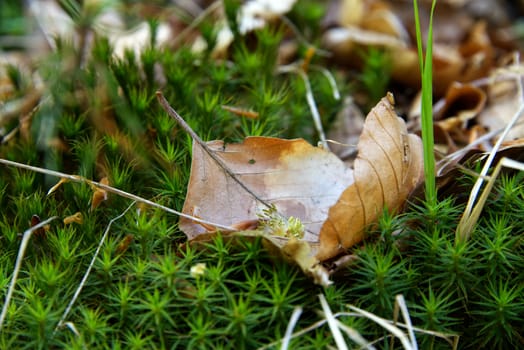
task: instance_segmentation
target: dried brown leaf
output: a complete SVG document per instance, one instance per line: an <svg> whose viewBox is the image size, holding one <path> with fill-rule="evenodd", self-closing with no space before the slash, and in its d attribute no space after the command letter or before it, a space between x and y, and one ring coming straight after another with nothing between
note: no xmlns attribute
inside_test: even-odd
<svg viewBox="0 0 524 350"><path fill-rule="evenodd" d="M116 249L115 248L115 253L116 255L120 255L126 252L133 241L134 239L134 235L132 234L127 234L121 241L118 245Z"/></svg>
<svg viewBox="0 0 524 350"><path fill-rule="evenodd" d="M488 87L488 104L485 109L481 112L477 120L479 124L491 131L499 129L509 123L513 116L519 109L522 102L522 98L516 80L508 80L507 77L513 77L520 80L520 75L523 68L522 65L509 66L507 71L501 70L496 72L491 83ZM507 140L516 139L524 138L524 125L516 125L511 130L506 137ZM507 79L503 79L505 74Z"/></svg>
<svg viewBox="0 0 524 350"><path fill-rule="evenodd" d="M43 238L45 238L47 230L48 231L49 231L50 225L43 225L45 226L39 228L34 231L35 236ZM31 218L30 225L32 227L34 227L41 223L42 221L38 215L34 214L33 214Z"/></svg>
<svg viewBox="0 0 524 350"><path fill-rule="evenodd" d="M352 181L351 171L333 154L323 149L312 146L302 139L288 140L265 137L247 137L242 144L225 144L221 141L212 141L207 144L211 149L248 188L263 200L275 205L279 212L285 217L295 217L301 220L306 228L305 240L315 242L320 228L327 215L328 208L335 203L338 197ZM251 220L259 220L257 215L265 207L228 175L196 142L193 148L193 157L190 180L183 212L226 226L230 226ZM181 218L179 227L191 239L210 230L187 219Z"/></svg>
<svg viewBox="0 0 524 350"><path fill-rule="evenodd" d="M63 223L66 225L68 225L72 223L81 224L83 223L83 216L81 212L76 212L76 213L66 217L66 218L63 219Z"/></svg>
<svg viewBox="0 0 524 350"><path fill-rule="evenodd" d="M475 137L478 133L482 131L479 127L473 128L468 128L468 122L477 116L484 108L487 98L485 92L478 87L468 84L453 83L449 87L444 100L444 105L439 113L434 118L440 120L435 123L435 142L446 146L441 151L446 154L456 151L458 146L463 146L469 144L471 137Z"/></svg>
<svg viewBox="0 0 524 350"><path fill-rule="evenodd" d="M101 188L95 186L94 191L91 203L91 211L97 208L103 201L107 200L108 196L108 195L107 191ZM103 185L109 185L109 181L107 177L105 177L101 179L99 183Z"/></svg>
<svg viewBox="0 0 524 350"><path fill-rule="evenodd" d="M413 134L408 134L404 121L397 116L392 104L388 98L383 98L373 110L367 116L358 146L359 151L355 164L354 174L355 182L343 192L336 204L330 208L328 217L321 229L319 237L320 243L320 249L316 257L320 262L337 255L347 248L361 241L364 237L364 229L376 221L386 207L391 212L396 212L404 205L408 196L423 179L423 163L422 146L420 138Z"/></svg>
<svg viewBox="0 0 524 350"><path fill-rule="evenodd" d="M465 203L473 185L469 188L465 187L464 181L461 181L464 173L469 174L474 177L480 176L476 170L484 162L489 153L477 147L469 150L463 153L458 151L456 155L448 156L437 164L437 187L440 195L444 198L452 196L455 198L457 203ZM505 158L518 162L524 162L524 138L508 141L502 143L491 164L498 164ZM512 173L515 169L502 167L502 173Z"/></svg>
<svg viewBox="0 0 524 350"><path fill-rule="evenodd" d="M367 117L358 147L359 151L354 172L332 153L320 148L314 147L303 140L287 140L265 137L249 137L239 144L225 144L221 141L208 142L207 146L218 161L212 158L199 143L194 142L191 174L183 213L228 227L259 221L260 225L256 230L231 233L226 237L240 235L248 237L264 235L267 247L273 252L297 264L319 284L328 285L327 271L319 263L340 253L342 248L347 248L362 239L365 226L374 223L385 207L395 212L404 204L408 195L422 180L422 147L419 137L407 133L405 123L395 113L389 97L382 100ZM195 243L210 240L216 233L215 229L195 222L187 218L180 218L180 229ZM303 238L294 234L295 221L290 217L298 218L305 227ZM274 205L278 211L277 215L268 214L266 204ZM263 210L265 215L262 220L259 216ZM274 219L277 225L267 224ZM353 176L359 181L354 183ZM235 178L246 187L241 186Z"/></svg>

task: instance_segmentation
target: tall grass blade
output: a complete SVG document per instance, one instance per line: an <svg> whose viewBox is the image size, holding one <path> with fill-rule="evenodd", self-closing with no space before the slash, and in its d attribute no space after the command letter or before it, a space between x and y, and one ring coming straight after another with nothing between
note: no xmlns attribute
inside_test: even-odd
<svg viewBox="0 0 524 350"><path fill-rule="evenodd" d="M416 28L416 36L422 85L421 124L423 145L426 201L430 205L436 205L436 199L435 170L434 145L433 124L432 105L433 107L432 84L432 66L433 18L434 11L436 4L436 0L432 1L427 39L427 45L425 55L423 49L422 34L417 0L413 0L415 22Z"/></svg>

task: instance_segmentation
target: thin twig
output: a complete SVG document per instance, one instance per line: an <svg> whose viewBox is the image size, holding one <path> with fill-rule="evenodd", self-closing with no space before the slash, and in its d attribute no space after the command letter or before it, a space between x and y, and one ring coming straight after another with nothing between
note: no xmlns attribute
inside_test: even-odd
<svg viewBox="0 0 524 350"><path fill-rule="evenodd" d="M222 6L222 1L215 1L206 8L185 28L181 32L177 34L173 41L172 46L174 47L180 43L184 39L209 15L214 11L218 9Z"/></svg>
<svg viewBox="0 0 524 350"><path fill-rule="evenodd" d="M311 112L316 129L319 135L320 141L324 149L329 151L330 149L328 145L324 131L322 125L321 117L316 104L309 79L307 75L302 68L294 64L284 66L279 66L277 72L280 73L295 73L299 75L303 80L305 85L306 91L306 99Z"/></svg>
<svg viewBox="0 0 524 350"><path fill-rule="evenodd" d="M385 329L400 340L404 349L413 350L411 343L405 333L404 333L397 327L390 323L392 322L367 311L351 305L349 305L350 310L354 311L361 314L362 316L371 320L379 325Z"/></svg>
<svg viewBox="0 0 524 350"><path fill-rule="evenodd" d="M128 206L122 213L110 220L93 256L91 261L83 277L72 298L65 310L54 331L55 332L63 326L65 320L70 313L71 309L82 290L92 269L100 251L106 239L110 229L111 225L116 221L124 216L137 202L134 202Z"/></svg>
<svg viewBox="0 0 524 350"><path fill-rule="evenodd" d="M524 103L521 96L521 103L518 110L512 117L512 118L506 127L504 131L495 144L488 157L485 162L479 177L477 179L471 191L470 196L462 217L457 228L456 237L456 241L457 243L466 241L469 237L470 232L460 232L460 229L465 228L464 223L469 222L476 200L484 181L485 176L490 168L495 157L502 143L509 132L524 112ZM521 87L522 83L519 79L518 83ZM471 231L471 227L467 230Z"/></svg>
<svg viewBox="0 0 524 350"><path fill-rule="evenodd" d="M418 350L418 345L416 339L415 333L413 327L408 310L405 300L402 294L398 294L395 298L395 302L399 307L406 324L409 337L410 338L412 347L414 350Z"/></svg>
<svg viewBox="0 0 524 350"><path fill-rule="evenodd" d="M491 131L481 136L467 145L452 153L447 155L438 162L437 166L438 170L436 175L441 176L444 169L450 164L458 160L462 157L469 151L473 149L479 145L489 140L504 131L506 127ZM524 124L524 121L519 121L514 124L515 126Z"/></svg>
<svg viewBox="0 0 524 350"><path fill-rule="evenodd" d="M323 312L326 319L329 327L338 349L341 350L347 350L348 347L338 326L337 321L330 308L323 293L318 295Z"/></svg>
<svg viewBox="0 0 524 350"><path fill-rule="evenodd" d="M57 216L53 216L46 220L41 222L38 224L25 231L21 242L13 273L11 280L2 310L2 312L0 315L0 332L2 329L4 320L5 320L14 289L21 266L22 261L24 257L27 246L32 234L37 230L43 227L48 224L52 221L59 218Z"/></svg>
<svg viewBox="0 0 524 350"><path fill-rule="evenodd" d="M284 16L280 16L280 18L284 24L288 26L288 27L295 35L298 41L302 44L307 47L312 47L315 51L316 54L323 57L331 57L334 55L330 51L318 48L311 43L305 38L297 27L288 17Z"/></svg>
<svg viewBox="0 0 524 350"><path fill-rule="evenodd" d="M292 336L292 332L298 321L303 311L303 307L295 307L287 327L286 330L284 338L282 339L281 350L287 350Z"/></svg>
<svg viewBox="0 0 524 350"><path fill-rule="evenodd" d="M443 339L451 345L454 343L450 338L455 338L459 336L455 334L447 334L435 331L428 330L417 327L412 327L413 330L419 333L426 335L434 336ZM337 318L342 317L354 317L361 318L365 317L362 314L354 312L339 312L333 315ZM393 325L407 330L409 328L406 324L398 322L394 322L391 320L384 320L388 322ZM372 344L376 344L378 340L373 340ZM382 337L378 339L383 339Z"/></svg>
<svg viewBox="0 0 524 350"><path fill-rule="evenodd" d="M452 346L453 349L456 349L456 345L458 342L459 336L454 334L447 334L415 327L411 327L414 331L422 334L437 337L442 339ZM294 339L310 332L321 327L329 321L324 318L292 334L290 339ZM351 317L362 318L366 317L360 313L354 312L338 312L332 316L337 319L341 317ZM370 342L366 343L366 345L359 348L360 349L368 349L373 348L373 344L379 343L387 337L393 337L393 334L389 334L384 337L381 337ZM257 349L258 350L266 350L275 347L284 340L282 338ZM395 323L389 319L384 321L401 328L408 329L408 326L402 323Z"/></svg>
<svg viewBox="0 0 524 350"><path fill-rule="evenodd" d="M206 225L213 226L219 229L230 231L237 231L232 227L211 222L183 213L162 205L127 192L120 190L116 188L93 181L80 176L67 174L60 172L11 161L0 158L0 164L3 164L32 171L61 178L64 178L73 182L84 183L107 191L122 197L130 199L137 202L146 204L152 207L158 208L169 213Z"/></svg>
<svg viewBox="0 0 524 350"><path fill-rule="evenodd" d="M160 91L156 91L156 95L159 102L163 108L168 114L170 116L177 121L177 122L191 137L201 147L226 173L229 176L236 182L248 193L254 198L268 208L271 208L271 205L266 201L261 198L245 185L233 172L209 147L191 128L179 114L173 109Z"/></svg>
<svg viewBox="0 0 524 350"><path fill-rule="evenodd" d="M351 327L350 327L337 319L337 324L339 328L347 334L350 339L351 340L358 344L361 348L369 350L376 350L376 348L368 341L355 329Z"/></svg>
<svg viewBox="0 0 524 350"><path fill-rule="evenodd" d="M524 163L518 162L509 158L503 157L497 164L494 169L482 192L470 214L467 217L463 216L458 224L457 231L461 234L460 239L466 241L470 237L472 229L479 219L481 212L485 204L499 174L502 168L503 167L507 167L522 171L524 171Z"/></svg>
<svg viewBox="0 0 524 350"><path fill-rule="evenodd" d="M310 64L309 68L311 69L309 70L316 70L323 74L326 79L330 85L332 89L333 93L333 96L335 100L340 100L341 96L335 79L333 75L329 70L324 67L318 65Z"/></svg>
<svg viewBox="0 0 524 350"><path fill-rule="evenodd" d="M327 321L326 319L322 319L305 328L302 329L292 334L291 339L294 339L305 334L309 333L309 332L319 328L324 325ZM277 340L272 342L268 344L258 348L257 350L266 350L271 348L275 348L276 346L277 345L283 341L283 339L279 339Z"/></svg>

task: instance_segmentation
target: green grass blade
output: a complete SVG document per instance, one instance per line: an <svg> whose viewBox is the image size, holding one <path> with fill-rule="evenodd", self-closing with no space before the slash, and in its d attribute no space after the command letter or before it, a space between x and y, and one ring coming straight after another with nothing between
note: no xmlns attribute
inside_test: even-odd
<svg viewBox="0 0 524 350"><path fill-rule="evenodd" d="M427 48L424 56L423 49L422 36L420 22L417 0L414 0L414 8L416 31L418 54L419 52L419 63L421 71L422 87L422 97L421 120L423 147L426 196L426 201L430 204L436 204L435 169L435 160L433 151L434 147L433 122L432 107L433 103L432 88L432 66L433 16L436 3L436 0L433 0L431 9L427 40Z"/></svg>
<svg viewBox="0 0 524 350"><path fill-rule="evenodd" d="M423 56L423 52L422 35L420 21L418 6L418 2L417 0L413 0L414 13L416 32L416 37L419 61L420 71L422 75L424 65Z"/></svg>

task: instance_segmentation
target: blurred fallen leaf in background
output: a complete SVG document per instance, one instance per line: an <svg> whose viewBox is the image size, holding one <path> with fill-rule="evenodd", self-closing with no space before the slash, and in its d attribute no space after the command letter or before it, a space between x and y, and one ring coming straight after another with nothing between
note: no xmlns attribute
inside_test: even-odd
<svg viewBox="0 0 524 350"><path fill-rule="evenodd" d="M522 101L521 91L519 91L516 79L520 79L524 68L522 64L518 63L516 64L511 64L494 72L491 78L491 81L487 88L488 102L487 106L480 114L478 118L478 123L489 130L496 130L508 124L514 114L518 111ZM524 137L524 125L515 125L507 136L508 141Z"/></svg>
<svg viewBox="0 0 524 350"><path fill-rule="evenodd" d="M351 97L347 97L344 99L342 109L338 112L331 128L327 135L328 139L336 141L338 143L331 143L330 148L338 157L347 162L349 161L348 165L352 165L353 158L356 153L356 148L364 123L365 117L354 101Z"/></svg>
<svg viewBox="0 0 524 350"><path fill-rule="evenodd" d="M418 89L420 85L419 65L414 33L413 8L410 2L391 2L372 0L342 0L332 2L324 23L328 28L323 35L323 45L333 53L335 61L347 66L362 68L363 62L359 53L371 48L382 48L391 58L391 72L393 80L410 87ZM503 45L504 41L498 32L489 32L486 21L476 19L475 10L469 7L465 2L439 1L438 9L435 13L433 57L433 84L436 96L441 96L452 82L468 82L486 76L495 65L497 43ZM507 19L499 18L499 25L504 25ZM422 9L430 3L420 3ZM429 18L422 18L422 22L427 22ZM423 23L421 27L427 27L427 23ZM425 9L420 13L427 13Z"/></svg>
<svg viewBox="0 0 524 350"><path fill-rule="evenodd" d="M453 83L449 87L443 100L444 104L440 111L434 115L435 122L434 126L437 130L435 139L437 144L442 144L440 150L445 154L451 153L464 146L470 143L471 129L468 125L470 121L477 117L484 108L487 100L486 93L480 88L469 84Z"/></svg>

